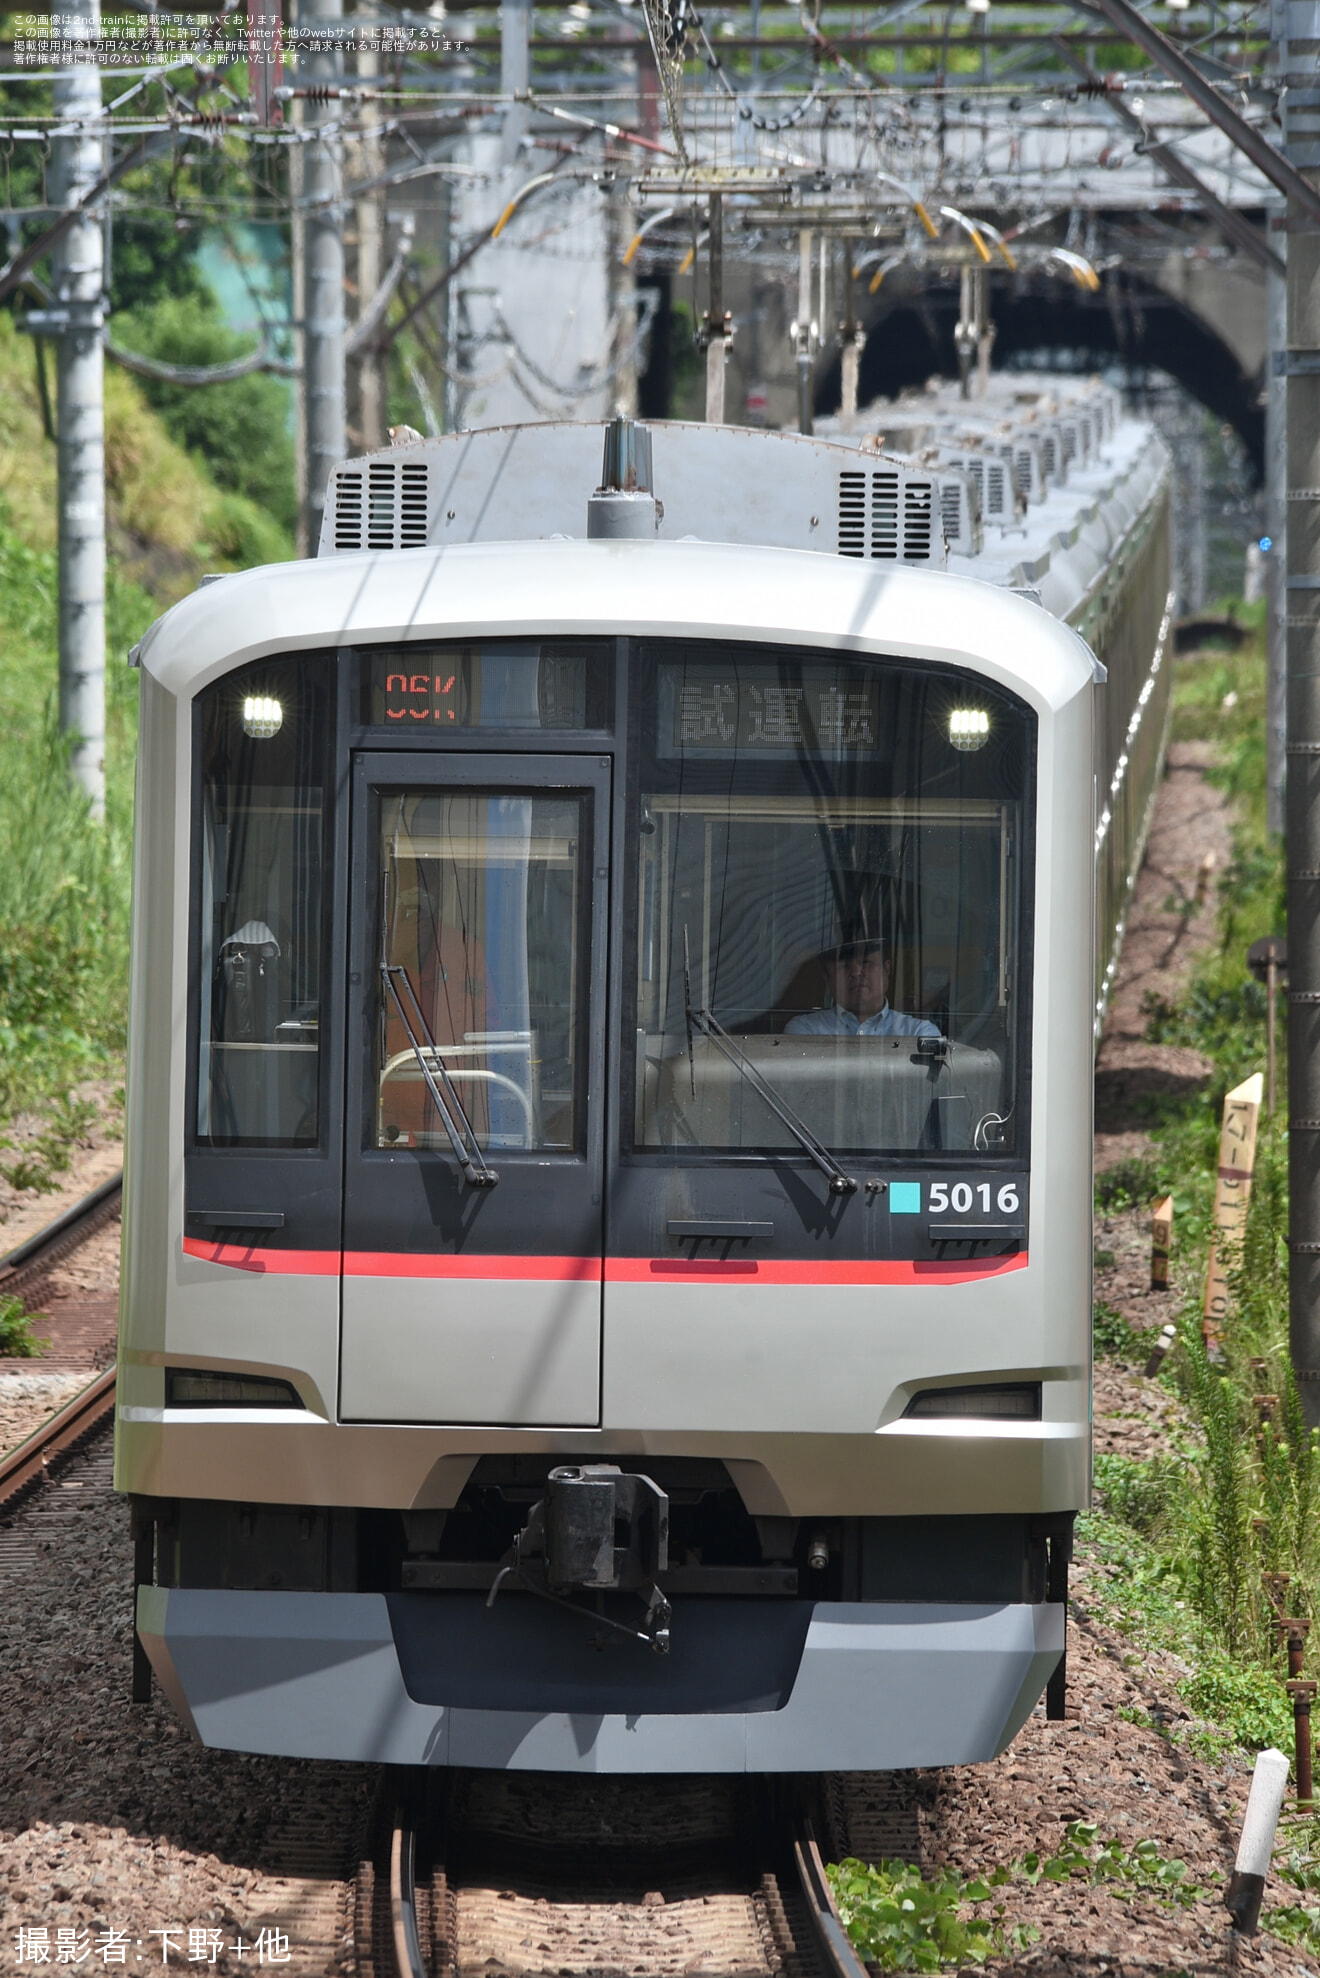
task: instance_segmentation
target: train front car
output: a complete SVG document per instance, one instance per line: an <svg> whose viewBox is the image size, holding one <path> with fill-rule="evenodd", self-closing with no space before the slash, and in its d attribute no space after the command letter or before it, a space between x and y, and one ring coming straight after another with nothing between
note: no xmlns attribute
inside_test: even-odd
<svg viewBox="0 0 1320 1978"><path fill-rule="evenodd" d="M1082 641L1033 602L959 576L841 554L826 489L856 454L766 435L656 430L665 535L643 488L595 496L591 540L445 541L477 455L508 476L509 443L436 442L418 547L365 548L218 581L171 611L145 642L116 1482L134 1498L140 1640L173 1704L207 1745L324 1758L591 1772L875 1769L986 1760L1006 1745L1061 1662L1067 1547L1088 1476L1094 661ZM599 471L600 427L538 434L578 519ZM346 469L329 528L352 527ZM702 527L762 544L672 540Z"/></svg>

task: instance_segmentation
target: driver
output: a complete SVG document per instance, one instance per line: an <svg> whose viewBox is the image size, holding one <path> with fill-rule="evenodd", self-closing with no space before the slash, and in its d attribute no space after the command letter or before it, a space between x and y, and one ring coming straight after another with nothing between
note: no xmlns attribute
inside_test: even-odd
<svg viewBox="0 0 1320 1978"><path fill-rule="evenodd" d="M893 1010L888 1003L890 964L883 939L859 929L844 930L837 945L820 956L832 1004L795 1016L785 1026L786 1033L801 1035L939 1036L938 1026L928 1020Z"/></svg>

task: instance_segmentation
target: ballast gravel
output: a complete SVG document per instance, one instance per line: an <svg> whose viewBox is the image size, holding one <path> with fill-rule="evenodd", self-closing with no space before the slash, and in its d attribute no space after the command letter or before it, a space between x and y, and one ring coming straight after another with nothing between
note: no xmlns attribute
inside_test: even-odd
<svg viewBox="0 0 1320 1978"><path fill-rule="evenodd" d="M85 1372L65 1373L9 1372L4 1361L0 1361L0 1456L14 1448L34 1432L88 1383L91 1375Z"/></svg>
<svg viewBox="0 0 1320 1978"><path fill-rule="evenodd" d="M119 1969L141 1973L176 1966L232 1972L270 1965L305 1974L345 1971L352 1919L349 1884L376 1777L372 1770L206 1752L195 1744L158 1692L147 1707L130 1703L133 1564L126 1504L111 1492L108 1435L83 1459L72 1462L0 1528L0 1972L36 1970L39 1952L86 1972Z"/></svg>

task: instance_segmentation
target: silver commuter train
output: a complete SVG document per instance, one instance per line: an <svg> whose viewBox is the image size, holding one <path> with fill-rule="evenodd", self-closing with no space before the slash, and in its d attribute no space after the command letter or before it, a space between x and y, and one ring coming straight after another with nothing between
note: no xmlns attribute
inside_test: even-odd
<svg viewBox="0 0 1320 1978"><path fill-rule="evenodd" d="M206 1745L319 1758L576 1771L818 1771L974 1762L1003 1749L1044 1689L1061 1714L1067 1555L1088 1486L1092 1030L1164 745L1168 471L1158 440L1109 404L1087 459L1046 477L1004 529L984 520L966 471L837 441L702 426L610 427L588 426L538 426L400 445L336 470L318 560L214 580L143 638L116 1476L136 1530L138 1657ZM980 541L952 549L962 500Z"/></svg>

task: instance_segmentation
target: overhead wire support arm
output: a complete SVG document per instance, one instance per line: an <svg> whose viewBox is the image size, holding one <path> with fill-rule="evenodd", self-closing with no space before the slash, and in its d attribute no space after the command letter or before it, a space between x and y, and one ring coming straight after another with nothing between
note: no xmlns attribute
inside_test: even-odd
<svg viewBox="0 0 1320 1978"><path fill-rule="evenodd" d="M68 208L48 230L0 269L0 300L22 284L35 266L58 245L118 181L156 152L166 148L174 135L171 131L163 140L143 137L112 166L82 197L77 204Z"/></svg>
<svg viewBox="0 0 1320 1978"><path fill-rule="evenodd" d="M1320 226L1320 192L1250 122L1234 109L1191 61L1128 0L1087 0L1088 7L1103 14L1117 30L1135 43L1184 90L1187 95L1280 192L1297 203L1316 225Z"/></svg>
<svg viewBox="0 0 1320 1978"><path fill-rule="evenodd" d="M395 1007L433 1103L440 1118L465 1181L473 1187L492 1187L498 1183L499 1174L486 1163L472 1126L439 1051L432 1038L405 967L380 962L381 980ZM425 1045L418 1037L393 978L403 978ZM443 1094L434 1074L438 1072L444 1089Z"/></svg>
<svg viewBox="0 0 1320 1978"><path fill-rule="evenodd" d="M1257 234L1248 219L1220 199L1195 170L1180 157L1172 145L1156 137L1144 120L1117 94L1105 90L1104 101L1115 116L1129 128L1142 134L1144 152L1157 163L1170 181L1193 193L1224 236L1267 272L1283 276L1286 268L1282 258ZM1051 41L1061 55L1092 88L1103 83L1061 35L1053 35Z"/></svg>

